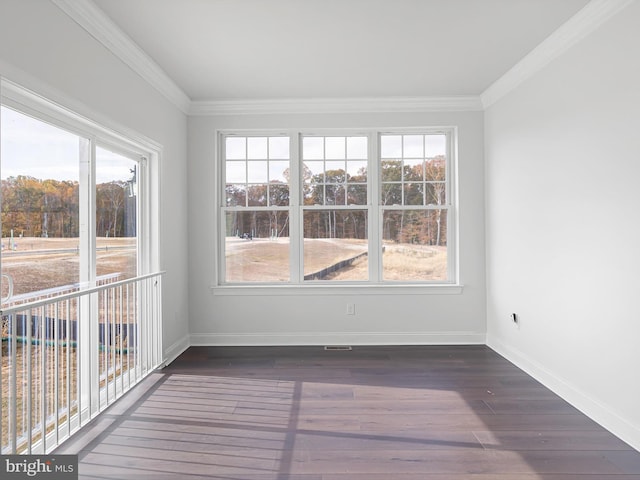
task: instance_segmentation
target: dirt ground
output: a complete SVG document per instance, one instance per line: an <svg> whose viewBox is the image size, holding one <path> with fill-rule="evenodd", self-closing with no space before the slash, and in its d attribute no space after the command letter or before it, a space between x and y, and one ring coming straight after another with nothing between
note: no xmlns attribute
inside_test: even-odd
<svg viewBox="0 0 640 480"><path fill-rule="evenodd" d="M5 237L2 241L2 273L12 276L14 283L14 295L36 291L59 286L76 284L79 280L79 238L47 238L27 237L14 239L15 248L11 249L11 240ZM136 238L97 238L97 276L120 272L122 278L130 278L136 275ZM2 279L2 298L7 296L7 285L6 278Z"/></svg>
<svg viewBox="0 0 640 480"><path fill-rule="evenodd" d="M243 240L233 237L226 240L226 280L230 282L249 282L253 281L280 282L289 280L289 239L270 240L266 239ZM404 244L385 245L383 259L383 274L385 280L420 281L430 281L447 280L447 260L446 247L439 247ZM364 240L319 239L304 241L304 275L316 272L336 263L353 257L366 250L367 246ZM368 281L368 261L366 256L324 278L328 280L349 281Z"/></svg>

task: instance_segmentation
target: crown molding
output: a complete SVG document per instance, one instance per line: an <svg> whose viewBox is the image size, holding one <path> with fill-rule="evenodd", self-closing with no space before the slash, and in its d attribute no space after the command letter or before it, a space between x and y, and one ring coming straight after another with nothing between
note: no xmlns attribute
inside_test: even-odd
<svg viewBox="0 0 640 480"><path fill-rule="evenodd" d="M458 111L481 111L483 107L479 96L453 96L449 97L392 97L370 98L309 98L228 100L206 101L193 101L189 110L189 114L195 116L275 114L312 114L335 113L391 113L395 112L412 113Z"/></svg>
<svg viewBox="0 0 640 480"><path fill-rule="evenodd" d="M185 114L189 111L191 100L179 86L173 81L151 57L147 54L125 33L91 0L50 0L118 58L131 68Z"/></svg>
<svg viewBox="0 0 640 480"><path fill-rule="evenodd" d="M275 114L344 113L391 113L396 112L409 113L471 111L481 111L489 107L539 71L635 0L592 0L578 12L478 96L347 98L260 99L192 101L180 87L163 71L161 67L107 16L92 0L50 0L115 55L131 68L185 114L197 116Z"/></svg>
<svg viewBox="0 0 640 480"><path fill-rule="evenodd" d="M488 108L551 62L587 36L612 17L635 0L591 0L588 4L567 21L516 64L506 73L485 90L480 96L484 108Z"/></svg>

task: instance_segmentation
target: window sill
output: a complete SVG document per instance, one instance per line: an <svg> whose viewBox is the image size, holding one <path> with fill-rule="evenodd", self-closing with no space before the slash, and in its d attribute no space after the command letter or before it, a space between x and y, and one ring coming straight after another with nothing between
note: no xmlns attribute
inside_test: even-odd
<svg viewBox="0 0 640 480"><path fill-rule="evenodd" d="M265 285L240 285L210 286L212 293L217 296L282 296L317 295L444 295L458 295L463 293L463 285L457 284L431 284L365 285L346 284L284 285Z"/></svg>

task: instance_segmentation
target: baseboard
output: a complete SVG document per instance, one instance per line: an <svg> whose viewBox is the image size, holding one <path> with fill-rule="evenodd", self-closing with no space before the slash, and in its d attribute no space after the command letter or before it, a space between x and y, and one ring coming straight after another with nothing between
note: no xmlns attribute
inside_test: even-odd
<svg viewBox="0 0 640 480"><path fill-rule="evenodd" d="M484 345L486 341L486 334L474 332L440 332L436 333L410 332L322 332L318 333L198 333L190 335L190 344L196 346L244 346L329 345L458 345L477 344Z"/></svg>
<svg viewBox="0 0 640 480"><path fill-rule="evenodd" d="M190 340L189 335L186 335L180 339L170 346L164 351L164 357L162 365L163 367L168 365L172 362L190 346Z"/></svg>
<svg viewBox="0 0 640 480"><path fill-rule="evenodd" d="M584 392L577 388L564 378L559 377L537 362L521 352L508 346L495 337L487 335L487 346L489 347L527 373L596 422L627 443L636 450L640 451L640 428L630 423L621 417L609 407L597 401Z"/></svg>

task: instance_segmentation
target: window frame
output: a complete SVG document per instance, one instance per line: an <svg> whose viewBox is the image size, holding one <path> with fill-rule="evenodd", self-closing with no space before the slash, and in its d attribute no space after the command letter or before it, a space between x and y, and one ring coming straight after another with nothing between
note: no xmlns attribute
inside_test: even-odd
<svg viewBox="0 0 640 480"><path fill-rule="evenodd" d="M382 278L383 272L382 255L379 255L378 271L380 276L380 283L387 284L403 283L409 285L413 284L426 285L459 285L459 276L458 261L459 257L458 242L458 205L457 180L458 176L457 169L458 160L457 149L457 127L426 127L422 128L407 128L381 129L378 133L378 138L376 144L376 170L378 191L376 197L380 212L376 217L380 246L383 244L382 222L384 210L437 210L447 208L447 281L426 281L418 282L402 281L396 282L386 281ZM446 150L445 181L446 202L441 205L432 205L428 204L420 205L403 204L399 205L383 205L379 200L383 182L379 171L382 158L380 150L382 135L446 135Z"/></svg>
<svg viewBox="0 0 640 480"><path fill-rule="evenodd" d="M80 254L85 257L81 263L80 282L83 287L91 287L95 282L96 267L95 190L96 148L101 148L111 151L135 161L138 166L137 200L137 276L160 271L160 220L159 195L160 176L159 167L162 147L153 141L122 126L114 128L96 122L5 78L0 78L0 104L28 116L81 137L83 156L81 163L88 161L88 165L81 167L81 175L89 175L80 184L80 210L81 221L87 221L84 243L80 236Z"/></svg>
<svg viewBox="0 0 640 480"><path fill-rule="evenodd" d="M288 295L326 293L350 295L359 293L390 294L461 294L464 288L459 279L457 164L457 126L430 126L425 127L391 128L331 128L273 130L265 129L220 129L215 131L215 143L214 222L218 231L214 238L215 255L212 288L213 295L261 294ZM447 203L436 208L447 208L447 281L391 281L382 279L382 256L376 246L382 245L382 215L385 208L379 201L382 181L380 173L380 137L389 134L393 135L430 134L444 134L447 138L446 191ZM290 143L290 169L291 173L289 214L290 218L290 268L292 273L289 282L225 282L225 164L224 147L225 137L234 136L288 136ZM352 207L359 210L366 210L368 217L369 279L360 281L324 281L320 280L304 281L302 218L305 210L318 210L335 209ZM367 179L367 205L305 205L302 191L304 182L301 176L302 160L302 138L315 136L328 137L366 136L368 140ZM434 210L434 206L424 205L425 210Z"/></svg>

